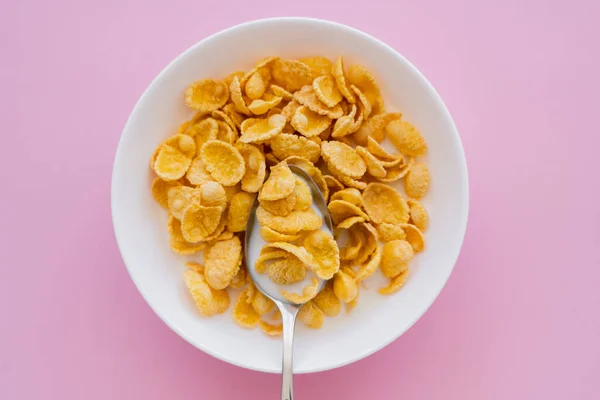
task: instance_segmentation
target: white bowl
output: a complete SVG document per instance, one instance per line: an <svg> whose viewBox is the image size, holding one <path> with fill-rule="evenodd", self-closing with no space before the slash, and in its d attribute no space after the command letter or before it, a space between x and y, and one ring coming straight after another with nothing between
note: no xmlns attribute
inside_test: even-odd
<svg viewBox="0 0 600 400"><path fill-rule="evenodd" d="M183 92L189 83L205 77L222 77L236 70L247 70L259 59L271 55L294 58L323 54L331 59L343 54L346 66L359 62L373 72L382 89L388 108L398 110L419 128L429 144L428 163L432 178L430 192L423 201L430 214L430 226L426 233L426 250L416 256L411 265L411 274L405 286L393 296L385 297L375 293L380 283L369 283L369 290L362 290L358 307L348 316L343 312L337 317L327 319L322 329L317 331L298 326L295 349L295 373L305 373L327 370L348 364L370 355L396 339L415 323L434 301L451 273L463 242L468 214L468 179L465 159L459 136L449 113L441 99L423 75L394 49L364 33L337 23L305 18L274 18L242 24L208 37L187 50L164 69L146 90L136 105L125 127L117 150L112 179L112 215L117 242L130 275L142 295L154 311L169 327L195 347L220 359L239 366L264 372L281 372L281 340L266 337L260 330L245 330L235 325L230 311L217 317L203 318L197 312L183 284L182 275L186 258L171 251L166 227L167 214L151 197L150 184L153 177L147 163L155 147L192 114L184 105Z"/></svg>

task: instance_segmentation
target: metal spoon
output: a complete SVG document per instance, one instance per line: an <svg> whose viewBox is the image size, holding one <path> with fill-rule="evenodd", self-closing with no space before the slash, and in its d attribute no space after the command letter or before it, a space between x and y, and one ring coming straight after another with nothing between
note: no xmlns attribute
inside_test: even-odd
<svg viewBox="0 0 600 400"><path fill-rule="evenodd" d="M248 269L256 287L267 297L276 304L282 315L283 335L282 384L281 400L293 400L293 340L296 318L299 311L303 304L298 304L292 303L284 299L278 291L270 290L261 285L261 280L265 279L265 275L259 275L255 269L255 265L256 257L251 258L250 249L258 248L250 246L258 246L262 247L262 239L255 228L255 219L256 209L259 204L258 199L255 200L249 214L246 228L245 245L245 255ZM322 216L324 223L323 228L333 234L333 227L328 208L322 195L316 184L308 174L300 167L293 165L289 165L289 168L297 175L305 180L311 190L314 205ZM321 291L325 285L325 281L320 279L318 291ZM259 254L254 251L254 255Z"/></svg>

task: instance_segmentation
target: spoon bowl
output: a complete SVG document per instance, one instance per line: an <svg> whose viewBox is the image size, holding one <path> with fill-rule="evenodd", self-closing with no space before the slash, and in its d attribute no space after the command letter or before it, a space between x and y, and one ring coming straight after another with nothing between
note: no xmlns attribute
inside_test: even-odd
<svg viewBox="0 0 600 400"><path fill-rule="evenodd" d="M245 255L247 267L254 284L259 291L275 303L282 315L283 335L282 388L281 400L293 400L293 341L296 318L303 304L296 304L285 299L280 293L279 286L270 281L269 277L256 271L255 265L261 249L266 243L259 234L260 225L256 223L256 210L259 204L257 195L250 210L246 227L245 246ZM333 235L333 225L326 202L316 184L307 172L297 165L289 164L291 171L305 181L310 188L313 201L312 206L316 213L321 216L324 222L322 228ZM322 290L327 281L319 279L318 293ZM307 278L294 285L297 287L306 284Z"/></svg>

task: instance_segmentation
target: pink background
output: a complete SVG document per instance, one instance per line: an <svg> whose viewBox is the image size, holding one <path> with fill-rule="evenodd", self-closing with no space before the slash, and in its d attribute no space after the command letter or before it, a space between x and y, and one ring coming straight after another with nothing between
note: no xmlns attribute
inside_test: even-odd
<svg viewBox="0 0 600 400"><path fill-rule="evenodd" d="M426 315L400 339L369 358L335 371L297 377L297 399L518 399L588 399L600 397L600 230L599 127L600 59L598 48L600 7L596 1L509 0L397 1L388 3L381 0L229 1L183 0L27 1L7 0L0 3L0 103L2 130L0 179L2 183L0 285L0 399L276 399L280 377L239 369L197 351L169 330L147 306L128 277L115 242L111 224L109 198L112 163L121 130L138 97L158 72L180 52L210 34L243 21L272 16L304 15L329 19L359 28L395 47L422 71L442 95L459 128L467 156L471 187L471 215L463 250L449 283Z"/></svg>

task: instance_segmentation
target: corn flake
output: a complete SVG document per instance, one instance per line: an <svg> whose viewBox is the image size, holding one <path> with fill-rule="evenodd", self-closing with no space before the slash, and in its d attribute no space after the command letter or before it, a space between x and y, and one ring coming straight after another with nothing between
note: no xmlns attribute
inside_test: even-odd
<svg viewBox="0 0 600 400"><path fill-rule="evenodd" d="M398 225L386 223L382 223L375 226L378 233L380 240L385 243L395 240L402 240L406 239L406 234L402 228Z"/></svg>
<svg viewBox="0 0 600 400"><path fill-rule="evenodd" d="M370 137L374 139L375 141L380 142L385 138L385 132L384 130L389 123L393 121L398 120L402 117L402 113L386 113L375 115L364 122L360 128L353 136L354 139L358 144L363 146L367 145L368 139Z"/></svg>
<svg viewBox="0 0 600 400"><path fill-rule="evenodd" d="M357 264L361 264L365 263L370 256L377 250L378 242L378 234L375 228L369 223L363 223L357 226L362 232L364 237L366 238L355 260Z"/></svg>
<svg viewBox="0 0 600 400"><path fill-rule="evenodd" d="M260 234L263 239L267 242L293 242L298 239L299 239L300 235L290 235L281 233L274 230L268 227L264 226L260 228Z"/></svg>
<svg viewBox="0 0 600 400"><path fill-rule="evenodd" d="M362 195L358 189L354 188L346 188L335 193L330 197L330 201L339 200L343 200L353 204L358 207L363 207L363 202Z"/></svg>
<svg viewBox="0 0 600 400"><path fill-rule="evenodd" d="M257 290L253 297L251 304L257 313L262 316L272 311L275 307L275 303L267 297Z"/></svg>
<svg viewBox="0 0 600 400"><path fill-rule="evenodd" d="M160 177L156 177L153 181L151 186L152 194L154 198L163 208L168 209L168 194L170 189L174 187L181 186L181 182L177 181L163 181Z"/></svg>
<svg viewBox="0 0 600 400"><path fill-rule="evenodd" d="M245 173L241 181L241 186L244 191L251 193L255 193L259 191L262 186L266 176L266 162L265 157L262 151L254 145L238 142L235 146L242 156L245 162Z"/></svg>
<svg viewBox="0 0 600 400"><path fill-rule="evenodd" d="M345 70L344 69L342 56L339 56L336 60L332 68L331 73L335 78L338 88L342 95L346 98L349 103L355 103L356 101L353 93L349 88Z"/></svg>
<svg viewBox="0 0 600 400"><path fill-rule="evenodd" d="M364 207L371 219L376 223L381 223L385 222L393 224L399 224L408 222L409 216L409 209L405 199L394 189L386 184L378 183L369 183L363 193Z"/></svg>
<svg viewBox="0 0 600 400"><path fill-rule="evenodd" d="M209 248L205 255L205 277L210 286L215 289L223 289L227 287L237 273L241 265L242 259L242 250L241 243L238 237L234 235L231 239L217 242Z"/></svg>
<svg viewBox="0 0 600 400"><path fill-rule="evenodd" d="M361 231L358 227L350 227L348 231L350 235L350 240L348 244L340 250L340 259L344 261L349 261L353 260L357 258L362 248L363 244L363 237Z"/></svg>
<svg viewBox="0 0 600 400"><path fill-rule="evenodd" d="M420 252L424 250L425 244L423 233L414 225L410 224L402 224L400 225L406 234L406 241L409 242L415 252Z"/></svg>
<svg viewBox="0 0 600 400"><path fill-rule="evenodd" d="M373 107L373 114L379 114L384 112L384 103L381 95L379 86L376 82L373 76L364 66L358 65L354 65L348 69L347 73L348 81L359 88L365 95Z"/></svg>
<svg viewBox="0 0 600 400"><path fill-rule="evenodd" d="M266 67L262 67L253 73L252 74L245 83L245 90L246 94L250 99L254 100L259 99L264 95L267 88L271 79L271 72L270 68Z"/></svg>
<svg viewBox="0 0 600 400"><path fill-rule="evenodd" d="M311 85L313 78L312 70L305 64L299 61L293 60L278 60L274 62L272 73L275 83L290 92L294 92L306 85Z"/></svg>
<svg viewBox="0 0 600 400"><path fill-rule="evenodd" d="M390 183L397 181L406 176L409 172L413 164L413 160L411 158L408 163L401 162L392 167L386 168L386 177L377 178L382 182Z"/></svg>
<svg viewBox="0 0 600 400"><path fill-rule="evenodd" d="M313 88L316 95L318 99L328 107L332 108L342 101L343 97L337 86L336 82L334 77L330 75L325 75L317 78L313 81Z"/></svg>
<svg viewBox="0 0 600 400"><path fill-rule="evenodd" d="M429 218L427 210L425 208L419 201L410 199L407 202L409 206L410 210L410 222L418 228L422 233L426 230L428 226L428 222Z"/></svg>
<svg viewBox="0 0 600 400"><path fill-rule="evenodd" d="M223 82L210 79L207 79L195 82L188 87L185 93L185 99L187 106L195 110L208 113L218 109L226 104L229 97L229 91L226 84Z"/></svg>
<svg viewBox="0 0 600 400"><path fill-rule="evenodd" d="M338 270L340 266L339 248L335 240L331 234L320 230L315 230L306 236L303 241L304 248L311 254L318 267L314 269L315 274L320 278L326 280L331 279Z"/></svg>
<svg viewBox="0 0 600 400"><path fill-rule="evenodd" d="M416 199L421 199L427 192L429 188L430 179L430 175L427 166L423 163L418 162L413 164L407 174L404 183L404 188L407 195Z"/></svg>
<svg viewBox="0 0 600 400"><path fill-rule="evenodd" d="M351 147L345 144L335 141L327 141L322 143L321 150L321 155L326 162L331 172L334 169L347 176L353 178L359 178L363 176L367 168L365 163L361 156Z"/></svg>
<svg viewBox="0 0 600 400"><path fill-rule="evenodd" d="M357 107L353 103L351 111L348 115L345 115L336 120L335 124L332 131L331 136L334 138L339 138L344 137L352 133L352 129L355 123L354 119L357 112Z"/></svg>
<svg viewBox="0 0 600 400"><path fill-rule="evenodd" d="M290 156L284 160L290 165L295 165L303 169L312 179L319 189L323 196L326 201L329 195L329 189L327 183L324 178L322 172L317 168L307 159L303 157L299 156Z"/></svg>
<svg viewBox="0 0 600 400"><path fill-rule="evenodd" d="M241 124L245 118L242 114L241 114L235 109L235 105L233 103L229 103L222 108L223 111L229 118L234 124L237 129L241 128Z"/></svg>
<svg viewBox="0 0 600 400"><path fill-rule="evenodd" d="M274 95L280 97L285 100L290 101L293 99L293 94L286 90L280 86L273 84L269 87Z"/></svg>
<svg viewBox="0 0 600 400"><path fill-rule="evenodd" d="M315 113L320 115L329 117L331 119L335 119L340 118L343 114L343 110L339 104L334 107L330 108L324 103L320 101L315 92L312 85L307 85L300 90L294 93L294 99L299 103Z"/></svg>
<svg viewBox="0 0 600 400"><path fill-rule="evenodd" d="M251 111L248 109L246 100L243 95L240 82L237 76L235 76L230 84L229 89L231 94L231 98L234 105L235 110L239 113L246 115L252 115Z"/></svg>
<svg viewBox="0 0 600 400"><path fill-rule="evenodd" d="M197 308L202 315L207 317L212 315L224 313L230 305L229 293L225 290L215 290L208 285L203 275L200 273L191 269L189 269L184 272L184 281L195 303Z"/></svg>
<svg viewBox="0 0 600 400"><path fill-rule="evenodd" d="M236 148L230 144L216 140L215 139L204 144L201 150L201 157L204 164L205 168L210 174L214 180L225 186L232 186L240 182L245 173L245 166L244 159Z"/></svg>
<svg viewBox="0 0 600 400"><path fill-rule="evenodd" d="M357 296L358 292L358 287L356 281L351 276L346 273L342 271L338 271L335 275L333 282L333 289L336 296L340 300L345 303L349 303Z"/></svg>
<svg viewBox="0 0 600 400"><path fill-rule="evenodd" d="M407 279L409 271L408 269L391 279L390 284L386 287L379 289L379 293L383 295L390 295L397 292L405 283Z"/></svg>
<svg viewBox="0 0 600 400"><path fill-rule="evenodd" d="M272 262L266 267L266 273L275 284L285 285L300 282L305 278L307 272L305 264L292 254L287 254L287 255Z"/></svg>
<svg viewBox="0 0 600 400"><path fill-rule="evenodd" d="M424 138L423 138L418 130L411 124L407 121L403 120L397 120L388 124L385 130L386 135L395 147L401 152L409 156L416 157L422 156L427 150L427 145Z"/></svg>
<svg viewBox="0 0 600 400"><path fill-rule="evenodd" d="M212 182L214 180L210 174L206 169L202 160L200 156L198 156L193 159L187 172L185 176L188 181L193 185L201 185L208 182Z"/></svg>
<svg viewBox="0 0 600 400"><path fill-rule="evenodd" d="M175 218L181 220L184 211L186 207L193 203L201 204L201 193L200 189L196 189L181 185L178 186L174 186L169 189L167 195L167 205L169 210Z"/></svg>
<svg viewBox="0 0 600 400"><path fill-rule="evenodd" d="M299 106L296 110L291 120L291 124L293 128L306 137L312 137L317 136L330 126L332 120L326 116L317 114L304 106Z"/></svg>
<svg viewBox="0 0 600 400"><path fill-rule="evenodd" d="M242 142L247 143L263 143L282 132L286 122L284 115L275 114L267 119L255 119L251 118L247 119L242 123L241 130L242 136L238 139Z"/></svg>
<svg viewBox="0 0 600 400"><path fill-rule="evenodd" d="M336 226L337 225L351 217L359 216L367 220L369 219L369 216L357 206L347 201L343 200L333 200L328 204L328 208L333 222Z"/></svg>
<svg viewBox="0 0 600 400"><path fill-rule="evenodd" d="M292 156L297 156L304 157L312 163L316 163L320 157L321 149L319 145L302 136L281 133L273 138L271 141L271 149L275 157L282 160Z"/></svg>
<svg viewBox="0 0 600 400"><path fill-rule="evenodd" d="M296 197L296 201L293 210L301 211L305 211L311 206L312 202L312 194L310 189L307 183L300 177L296 176L296 183L294 191Z"/></svg>
<svg viewBox="0 0 600 400"><path fill-rule="evenodd" d="M215 182L207 182L199 187L201 195L201 204L204 206L220 206L225 207L227 202L227 197L225 189L219 183Z"/></svg>
<svg viewBox="0 0 600 400"><path fill-rule="evenodd" d="M181 225L182 234L186 241L193 243L199 242L205 240L210 235L215 232L220 222L224 207L220 206L203 206L195 203L186 207L182 214Z"/></svg>
<svg viewBox="0 0 600 400"><path fill-rule="evenodd" d="M320 268L319 264L317 262L314 258L312 254L304 247L285 242L273 242L275 243L270 243L264 246L263 249L276 249L283 250L293 255L299 259L302 263L312 270L316 270Z"/></svg>
<svg viewBox="0 0 600 400"><path fill-rule="evenodd" d="M183 236L181 229L181 222L176 218L172 215L170 215L168 221L168 230L170 238L170 246L173 251L179 254L185 255L189 255L197 253L205 248L205 243L191 243L187 242Z"/></svg>
<svg viewBox="0 0 600 400"><path fill-rule="evenodd" d="M227 218L228 218L227 225L228 229L232 232L236 232L245 231L250 210L254 202L256 195L242 191L238 193L233 197L229 206Z"/></svg>
<svg viewBox="0 0 600 400"><path fill-rule="evenodd" d="M271 172L268 178L265 182L260 192L258 197L261 202L264 200L271 201L282 199L290 195L293 191L296 183L295 174L290 169L286 161L283 161L275 166L271 167Z"/></svg>
<svg viewBox="0 0 600 400"><path fill-rule="evenodd" d="M316 296L318 292L320 281L316 278L312 278L311 283L304 287L301 294L281 290L281 294L284 299L292 303L299 304L303 304L308 302Z"/></svg>
<svg viewBox="0 0 600 400"><path fill-rule="evenodd" d="M278 105L282 100L282 98L277 96L271 95L267 93L262 99L256 99L251 102L248 106L248 108L253 114L257 115L261 115L265 114Z"/></svg>
<svg viewBox="0 0 600 400"><path fill-rule="evenodd" d="M403 240L396 240L386 243L383 247L383 255L381 261L381 270L385 277L392 278L400 274L408 269L408 265L414 255L413 249L407 241Z"/></svg>
<svg viewBox="0 0 600 400"><path fill-rule="evenodd" d="M301 231L305 230L309 231L321 228L322 220L311 208L305 211L293 211L286 217L275 216L267 211L261 206L258 206L256 215L259 222L262 226L266 226L276 231L286 234L297 234Z"/></svg>
<svg viewBox="0 0 600 400"><path fill-rule="evenodd" d="M293 190L289 195L282 199L276 200L264 200L260 201L261 206L266 210L272 214L278 216L284 217L290 214L294 209L296 204L297 198L296 194Z"/></svg>
<svg viewBox="0 0 600 400"><path fill-rule="evenodd" d="M247 302L249 292L251 288L247 288L247 289L241 292L236 301L233 310L233 316L236 323L241 326L245 328L254 328L258 324L260 320L260 316L254 308L252 304Z"/></svg>
<svg viewBox="0 0 600 400"><path fill-rule="evenodd" d="M259 324L259 325L262 331L268 336L277 336L282 335L283 329L283 324L271 324L260 319Z"/></svg>
<svg viewBox="0 0 600 400"><path fill-rule="evenodd" d="M320 56L311 57L301 58L299 61L307 65L312 71L313 77L317 78L321 76L330 74L333 64L328 58Z"/></svg>
<svg viewBox="0 0 600 400"><path fill-rule="evenodd" d="M305 325L310 328L315 329L319 329L322 327L324 320L324 314L311 300L303 305L298 314L298 319Z"/></svg>
<svg viewBox="0 0 600 400"><path fill-rule="evenodd" d="M374 253L370 257L369 261L360 266L359 270L357 271L355 279L359 282L368 278L373 275L373 274L381 264L383 251L382 250L382 246L377 245Z"/></svg>
<svg viewBox="0 0 600 400"><path fill-rule="evenodd" d="M335 294L332 281L328 281L324 287L311 302L315 305L327 316L331 317L336 316L340 313L341 309L341 302Z"/></svg>

